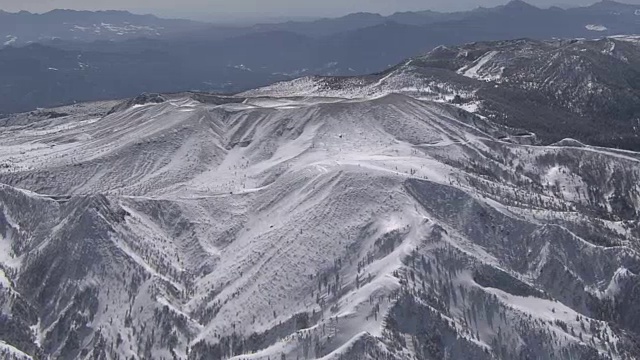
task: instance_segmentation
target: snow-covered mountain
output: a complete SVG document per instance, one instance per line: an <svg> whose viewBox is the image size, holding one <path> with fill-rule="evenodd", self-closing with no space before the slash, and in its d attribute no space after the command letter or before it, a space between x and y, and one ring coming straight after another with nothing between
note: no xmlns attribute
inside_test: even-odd
<svg viewBox="0 0 640 360"><path fill-rule="evenodd" d="M640 54L640 42L637 36L616 36L595 40L563 40L539 41L526 39L472 43L460 46L440 46L423 56L413 58L379 74L363 77L307 77L250 91L245 94L269 96L305 95L362 98L400 92L417 98L449 102L509 127L533 130L544 143L552 143L568 137L603 146L640 150Z"/></svg>
<svg viewBox="0 0 640 360"><path fill-rule="evenodd" d="M590 146L568 138L546 146L536 145L531 135L497 123L460 100L462 92L411 90L410 77L400 75L413 61L384 74L363 78L324 78L331 89L321 93L313 78L228 97L194 93L146 95L124 102L87 103L11 116L0 120L0 353L6 358L97 359L631 359L640 357L638 295L640 269L638 211L640 204L640 153ZM479 54L447 72L467 81L471 90L479 81L498 83L497 78L477 80L501 54ZM395 89L375 92L392 83Z"/></svg>

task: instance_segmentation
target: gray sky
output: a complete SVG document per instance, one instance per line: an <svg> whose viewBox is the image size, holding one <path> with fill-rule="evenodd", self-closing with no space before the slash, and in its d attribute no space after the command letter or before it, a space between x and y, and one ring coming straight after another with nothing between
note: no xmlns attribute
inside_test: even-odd
<svg viewBox="0 0 640 360"><path fill-rule="evenodd" d="M312 17L337 16L352 12L364 11L388 14L396 11L419 10L428 9L446 11L469 9L481 6L493 6L507 2L507 0L0 0L0 9L7 11L27 10L34 12L42 12L57 8L86 9L90 10L105 9L124 9L139 13L152 13L167 17L187 17L215 21L227 18L241 19L287 17ZM595 0L527 0L532 4L543 7L557 4L562 6L592 4ZM640 4L640 0L621 0L622 2Z"/></svg>

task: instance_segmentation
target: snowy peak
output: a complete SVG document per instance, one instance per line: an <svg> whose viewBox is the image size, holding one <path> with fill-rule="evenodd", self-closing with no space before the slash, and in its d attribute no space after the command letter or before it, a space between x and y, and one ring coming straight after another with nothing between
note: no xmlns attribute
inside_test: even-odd
<svg viewBox="0 0 640 360"><path fill-rule="evenodd" d="M540 10L540 9L524 1L520 0L510 0L503 8L504 10L512 12L525 12L529 11Z"/></svg>
<svg viewBox="0 0 640 360"><path fill-rule="evenodd" d="M533 131L543 143L553 143L566 138L574 138L585 143L636 150L640 148L637 135L640 130L635 120L635 103L640 97L640 90L636 84L628 81L629 76L637 76L640 63L640 48L634 37L611 37L598 40L567 40L539 41L527 39L472 43L461 46L439 46L426 55L407 60L384 72L365 77L311 77L273 85L245 93L269 96L285 96L297 94L359 98L375 97L391 93L403 93L416 98L447 102L508 127Z"/></svg>

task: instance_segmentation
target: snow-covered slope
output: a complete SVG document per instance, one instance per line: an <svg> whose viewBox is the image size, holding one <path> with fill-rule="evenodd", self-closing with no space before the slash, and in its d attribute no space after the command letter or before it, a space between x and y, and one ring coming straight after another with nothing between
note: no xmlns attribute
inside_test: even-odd
<svg viewBox="0 0 640 360"><path fill-rule="evenodd" d="M308 96L302 91L294 97L209 98L192 94L176 95L150 102L84 104L3 119L0 134L0 277L1 352L19 358L22 352L38 358L75 359L224 359L404 359L635 358L640 354L634 342L640 332L636 302L640 268L637 219L640 202L640 166L638 154L581 145L569 140L547 147L518 144L495 136L502 131L483 119L446 104L395 94L356 99Z"/></svg>
<svg viewBox="0 0 640 360"><path fill-rule="evenodd" d="M381 73L362 77L310 77L275 84L246 92L247 96L328 96L354 98L369 98L395 93L401 93L418 98L451 103L463 109L485 117L496 123L535 132L542 144L550 144L569 137L594 145L640 150L640 128L638 124L640 93L640 86L636 80L640 75L640 47L634 36L615 36L596 40L562 40L540 41L526 39L472 43L460 46L438 47L427 54L403 62Z"/></svg>

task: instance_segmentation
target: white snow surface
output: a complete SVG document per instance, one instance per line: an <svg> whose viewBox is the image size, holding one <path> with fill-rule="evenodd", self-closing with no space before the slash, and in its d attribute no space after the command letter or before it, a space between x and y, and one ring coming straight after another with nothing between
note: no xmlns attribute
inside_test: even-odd
<svg viewBox="0 0 640 360"><path fill-rule="evenodd" d="M8 35L5 37L4 46L8 46L13 44L19 39L15 36L11 35Z"/></svg>
<svg viewBox="0 0 640 360"><path fill-rule="evenodd" d="M612 35L614 36L610 36L610 38L618 40L623 41L629 42L637 44L640 43L640 35Z"/></svg>
<svg viewBox="0 0 640 360"><path fill-rule="evenodd" d="M522 281L545 282L538 271L561 261L580 278L568 252L572 250L603 262L637 258L635 251L623 246L610 251L593 245L562 226L546 225L544 215L558 222L571 220L570 210L589 205L586 180L575 169L563 164L536 165L537 159L563 155L606 162L612 168L639 170L637 159L596 148L522 146L502 142L453 115L450 106L391 92L396 86L420 93L403 74L393 73L373 86L355 92L319 89L311 78L243 94L250 97L241 104L209 105L185 97L158 104L139 105L107 115L89 111L27 123L9 121L0 132L0 181L7 183L7 198L36 204L47 211L31 219L14 207L19 201L0 201L14 220L27 246L46 254L61 236L67 242L91 220L94 233L80 233L77 239L101 244L86 250L100 260L101 269L74 283L73 289L99 288L98 310L88 326L112 342L121 334L123 344L117 348L120 356L141 356L143 341L138 340L143 323L150 329L159 309L184 319L175 352L182 357L199 343L216 344L220 335L270 332L299 313L319 314L306 328L279 334L273 342L254 352L240 355L236 359L267 359L286 354L288 358L303 355L306 339L322 344L322 354L312 351L307 357L337 358L368 336L382 341L386 336L385 319L402 292L441 291L437 284L450 282L458 297L465 289L480 295L448 306L447 317L461 337L484 349L506 332L512 342L524 344L529 334L517 324L534 316L536 329L560 334L558 357L563 347L582 343L552 321L575 322L576 312L569 307L541 297L515 295L476 283L469 270L443 272L462 257L471 264L501 269L514 265L506 241L517 241L497 231L488 236L485 212L510 224L524 221L533 230L516 239L529 238L526 270L508 272ZM500 322L502 334L484 315L471 326L465 315L482 299L495 297L500 310L515 321ZM613 296L621 273L604 266L580 281ZM409 281L407 258L419 253L437 269L431 279ZM497 53L488 53L462 72L465 76L487 79L481 69ZM479 162L510 176L498 180L472 170ZM517 186L534 173L539 177L540 189ZM153 358L172 356L166 347L153 346ZM76 201L79 216L67 216L65 205ZM335 294L319 284L327 276L336 284ZM598 330L606 334L614 334L606 323L598 322ZM38 240L39 227L49 225L48 236ZM384 248L384 239L398 237L392 248ZM144 273L134 291L132 275ZM0 238L3 251L14 238ZM55 321L39 333L55 331ZM612 345L593 345L603 353ZM129 316L134 318L134 330L126 325ZM468 104L466 110L474 112L479 104ZM70 302L58 316L72 310ZM380 84L393 84L381 93ZM409 344L405 354L416 353ZM432 190L422 194L420 185Z"/></svg>
<svg viewBox="0 0 640 360"><path fill-rule="evenodd" d="M426 81L414 73L413 59L393 69L376 81L371 81L360 77L340 78L337 85L323 77L305 77L277 83L261 88L250 90L239 95L240 96L278 98L318 97L340 99L350 99L371 100L393 94L402 94L420 99L441 102L450 101L456 95L471 97L471 93L461 93L446 83L430 81Z"/></svg>
<svg viewBox="0 0 640 360"><path fill-rule="evenodd" d="M87 33L87 32L99 34L104 32L108 33L112 33L120 36L132 34L159 35L164 28L145 25L140 25L124 23L120 24L101 23L97 24L93 24L85 26L78 25L74 25L68 30L72 32L80 32Z"/></svg>
<svg viewBox="0 0 640 360"><path fill-rule="evenodd" d="M589 24L584 27L587 29L587 30L599 32L607 31L608 29L606 26L594 24Z"/></svg>
<svg viewBox="0 0 640 360"><path fill-rule="evenodd" d="M458 73L470 78L487 81L494 81L500 79L502 76L502 72L504 68L497 69L492 66L487 68L487 65L492 63L492 61L500 52L493 50L480 57L472 64L467 67L464 67L458 70Z"/></svg>
<svg viewBox="0 0 640 360"><path fill-rule="evenodd" d="M5 360L32 360L33 358L27 354L21 351L15 347L4 342L0 340L0 354L3 354Z"/></svg>

